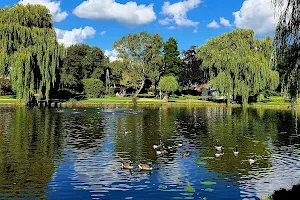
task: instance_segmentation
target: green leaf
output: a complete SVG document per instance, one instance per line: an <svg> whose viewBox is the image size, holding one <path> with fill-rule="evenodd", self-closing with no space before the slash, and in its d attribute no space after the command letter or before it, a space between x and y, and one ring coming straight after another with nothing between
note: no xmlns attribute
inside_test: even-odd
<svg viewBox="0 0 300 200"><path fill-rule="evenodd" d="M184 190L187 192L194 193L196 191L193 187L189 185L190 186L187 186Z"/></svg>
<svg viewBox="0 0 300 200"><path fill-rule="evenodd" d="M214 189L210 188L207 188L203 191L212 192L213 192Z"/></svg>
<svg viewBox="0 0 300 200"><path fill-rule="evenodd" d="M167 186L163 185L159 185L159 188L162 189L167 189Z"/></svg>
<svg viewBox="0 0 300 200"><path fill-rule="evenodd" d="M204 182L200 182L201 184L206 185L215 185L216 183L217 182L205 181Z"/></svg>
<svg viewBox="0 0 300 200"><path fill-rule="evenodd" d="M208 164L204 161L198 161L197 164L200 165L205 165Z"/></svg>

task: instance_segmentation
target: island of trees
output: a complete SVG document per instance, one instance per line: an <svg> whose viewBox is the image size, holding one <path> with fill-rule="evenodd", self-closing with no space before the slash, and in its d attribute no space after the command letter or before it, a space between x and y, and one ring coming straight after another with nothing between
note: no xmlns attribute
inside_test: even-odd
<svg viewBox="0 0 300 200"><path fill-rule="evenodd" d="M285 96L293 103L297 102L299 83L299 18L294 18L290 11L291 6L297 7L299 3L289 4L281 15L274 40L268 36L262 39L255 38L253 30L240 29L229 32L208 40L204 45L191 47L183 52L179 52L177 40L171 36L166 41L158 34L151 34L144 32L124 36L113 43L113 49L118 53L117 60L111 63L100 47L93 47L86 44L76 44L66 48L58 43L49 10L45 7L40 5L17 5L0 9L0 95L14 94L18 99L28 102L38 99L42 99L46 101L50 99L69 99L78 96L85 98L97 98L111 96L130 96L134 98L141 96L151 96L168 101L169 94L189 94L202 95L201 89L223 96L227 104L237 102L247 105L249 101L259 101L273 94ZM276 0L273 5L281 7L281 0Z"/></svg>

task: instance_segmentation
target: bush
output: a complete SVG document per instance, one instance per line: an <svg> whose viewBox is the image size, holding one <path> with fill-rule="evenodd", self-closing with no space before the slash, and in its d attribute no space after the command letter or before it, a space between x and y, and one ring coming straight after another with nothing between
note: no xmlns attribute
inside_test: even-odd
<svg viewBox="0 0 300 200"><path fill-rule="evenodd" d="M159 81L158 86L158 88L163 91L168 93L169 92L173 92L177 90L179 86L177 81L175 77L173 76L165 76Z"/></svg>
<svg viewBox="0 0 300 200"><path fill-rule="evenodd" d="M89 78L87 79L83 79L82 82L84 86L84 91L87 96L87 97L91 98L95 98L100 96L103 92L104 90L104 86L102 81L98 79Z"/></svg>

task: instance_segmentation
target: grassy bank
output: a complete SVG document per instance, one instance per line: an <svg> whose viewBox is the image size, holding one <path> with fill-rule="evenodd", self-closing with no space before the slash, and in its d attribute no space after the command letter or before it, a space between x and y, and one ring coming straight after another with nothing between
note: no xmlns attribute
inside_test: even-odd
<svg viewBox="0 0 300 200"><path fill-rule="evenodd" d="M199 96L183 96L185 97L179 96L181 97L171 97L167 103L162 100L152 98L137 98L137 105L185 105L206 106L226 106L226 103L219 103L208 101L198 100L202 98ZM73 100L63 103L63 106L69 107L70 106L76 107L76 106L80 107L89 106L87 107L99 106L104 104L109 105L109 104L116 105L132 105L132 101L131 97L106 97L104 98L93 98L77 101ZM282 97L271 97L262 102L253 103L248 105L248 107L263 108L267 108L286 109L290 108L290 103ZM23 101L22 103L13 96L0 96L0 104L6 105L11 104L25 105ZM240 104L230 104L230 107L240 107ZM295 107L300 108L299 105Z"/></svg>
<svg viewBox="0 0 300 200"><path fill-rule="evenodd" d="M220 104L213 102L203 101L195 99L179 99L170 98L170 102L165 102L161 100L152 98L138 98L137 100L137 104L140 105L161 105L168 104L173 105L171 104L182 105L180 104L185 105L189 104L189 105L193 104L204 105L208 105L215 106L220 105L224 106L226 104ZM129 97L111 97L107 98L95 98L78 101L70 101L65 103L66 105L70 104L75 105L91 105L112 104L121 104L132 105L132 99Z"/></svg>
<svg viewBox="0 0 300 200"><path fill-rule="evenodd" d="M17 99L14 98L16 97L9 95L7 96L0 96L0 104L4 104L2 105L9 104L24 104L25 106L24 102L21 101L21 102Z"/></svg>

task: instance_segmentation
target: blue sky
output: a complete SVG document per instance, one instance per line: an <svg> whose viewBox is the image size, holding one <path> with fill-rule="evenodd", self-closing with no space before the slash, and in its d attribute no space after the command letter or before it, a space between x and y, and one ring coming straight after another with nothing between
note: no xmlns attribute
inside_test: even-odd
<svg viewBox="0 0 300 200"><path fill-rule="evenodd" d="M107 55L113 57L112 45L114 41L129 33L136 33L142 31L146 31L150 33L159 33L166 40L171 36L177 39L180 51L187 49L192 45L200 45L205 43L208 39L237 28L250 28L254 30L257 37L273 36L276 22L274 15L274 11L271 5L271 0L183 0L171 0L167 1L161 0L133 0L130 2L126 0L19 0L0 0L0 7L7 5L11 6L19 2L25 4L29 3L36 4L42 4L48 7L53 16L54 23L59 41L67 46L77 43L87 43L105 50Z"/></svg>

